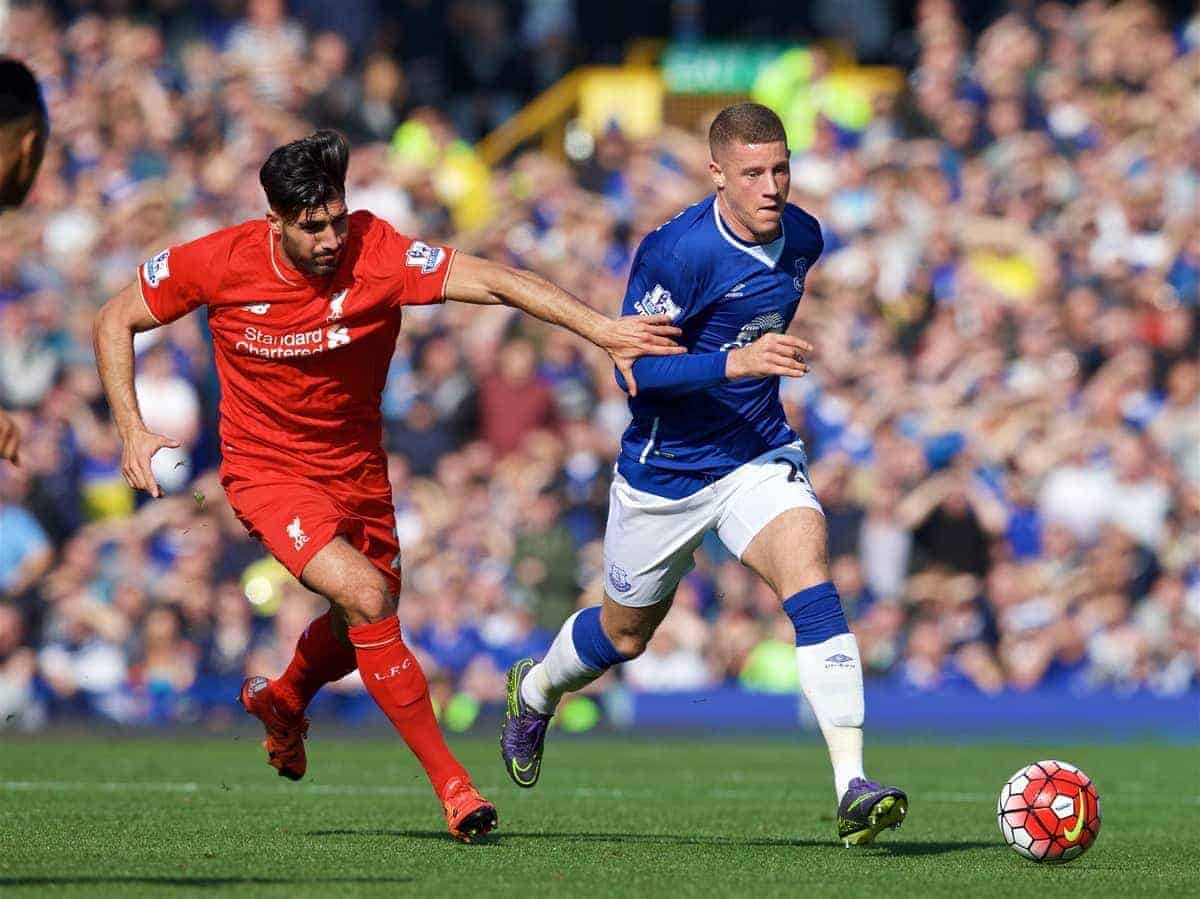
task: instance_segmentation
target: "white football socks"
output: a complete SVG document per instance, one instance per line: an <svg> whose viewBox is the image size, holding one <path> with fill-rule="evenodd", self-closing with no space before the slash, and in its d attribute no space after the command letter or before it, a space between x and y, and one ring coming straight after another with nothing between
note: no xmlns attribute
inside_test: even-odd
<svg viewBox="0 0 1200 899"><path fill-rule="evenodd" d="M552 714L564 692L577 691L601 676L605 672L594 670L583 664L574 644L573 633L575 620L581 612L576 612L565 621L544 658L531 669L521 684L521 696L525 703L541 714Z"/></svg>
<svg viewBox="0 0 1200 899"><path fill-rule="evenodd" d="M863 736L864 704L862 666L857 642L852 633L835 635L820 644L797 646L797 660L800 686L813 710L826 742L834 770L835 788L839 802L853 778L865 778L863 766Z"/></svg>

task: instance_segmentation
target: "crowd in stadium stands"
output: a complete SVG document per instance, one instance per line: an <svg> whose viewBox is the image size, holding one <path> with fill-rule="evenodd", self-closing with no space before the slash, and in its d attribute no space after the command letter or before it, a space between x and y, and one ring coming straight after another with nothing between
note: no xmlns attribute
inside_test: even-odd
<svg viewBox="0 0 1200 899"><path fill-rule="evenodd" d="M870 674L919 690L972 686L985 693L1051 684L1075 694L1097 689L1179 695L1200 686L1200 216L1200 19L1166 24L1149 2L1028 5L969 35L948 0L921 0L916 15L916 54L901 95L880 97L860 133L819 122L812 145L795 149L792 198L823 223L826 252L810 276L794 330L820 347L811 375L782 385L789 416L809 446L812 477L827 512L832 569ZM459 136L473 117L515 108L457 82L502 61L484 2L464 24L460 66L444 72L422 54L417 35L392 55L354 53L344 35L298 24L277 0L251 0L243 19L200 20L181 13L163 26L87 14L56 22L42 7L14 7L7 25L7 51L26 59L44 84L53 130L43 171L25 209L5 217L0 252L0 405L16 410L26 437L19 466L0 465L0 722L32 727L53 716L85 712L121 721L222 720L245 672L277 675L322 601L291 580L233 518L215 476L217 386L202 312L139 338L137 391L148 426L183 441L181 451L157 461L166 499L136 497L121 480L119 439L108 417L90 351L91 314L158 249L264 213L256 169L272 148L321 124L342 127L355 141L348 190L351 208L368 207L403 231L536 270L614 315L639 237L709 191L704 124L636 142L610 129L582 162L528 152L490 173ZM576 605L597 603L608 478L628 411L605 357L573 337L506 310L455 305L407 311L383 401L404 570L400 619L441 700L500 701L506 665L544 650L558 624ZM648 651L618 675L629 690L686 690L739 681L750 690L795 690L792 627L771 592L710 538ZM353 674L325 702L360 691Z"/></svg>

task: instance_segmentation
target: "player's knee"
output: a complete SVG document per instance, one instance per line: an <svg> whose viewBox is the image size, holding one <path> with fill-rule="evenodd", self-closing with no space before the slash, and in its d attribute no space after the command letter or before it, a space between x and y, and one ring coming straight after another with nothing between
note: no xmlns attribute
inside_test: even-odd
<svg viewBox="0 0 1200 899"><path fill-rule="evenodd" d="M359 614L368 623L379 621L396 614L397 610L397 600L388 590L369 591L359 610Z"/></svg>
<svg viewBox="0 0 1200 899"><path fill-rule="evenodd" d="M618 632L610 638L615 649L628 660L638 657L645 651L651 635L631 630Z"/></svg>
<svg viewBox="0 0 1200 899"><path fill-rule="evenodd" d="M382 620L396 613L397 607L397 600L387 580L378 572L372 572L350 582L336 599L337 603L345 612L349 621L354 624L371 623Z"/></svg>

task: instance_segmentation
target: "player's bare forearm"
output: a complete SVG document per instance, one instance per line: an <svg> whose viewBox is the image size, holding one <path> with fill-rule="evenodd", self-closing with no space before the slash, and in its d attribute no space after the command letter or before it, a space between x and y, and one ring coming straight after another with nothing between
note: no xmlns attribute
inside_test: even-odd
<svg viewBox="0 0 1200 899"><path fill-rule="evenodd" d="M543 321L563 327L598 345L601 333L610 320L558 286L533 273L460 252L455 255L446 281L445 292L447 299L484 305L507 305L521 310Z"/></svg>
<svg viewBox="0 0 1200 899"><path fill-rule="evenodd" d="M133 335L140 330L147 330L157 324L151 318L147 327L137 327L147 323L136 315L136 304L142 303L135 283L112 298L100 309L93 323L92 336L98 371L114 421L123 437L131 431L144 428L137 402L134 386L135 366L134 360Z"/></svg>
<svg viewBox="0 0 1200 899"><path fill-rule="evenodd" d="M627 316L613 320L592 309L568 292L535 274L457 252L447 275L444 292L447 299L480 304L505 304L519 309L544 321L567 329L605 350L626 380L631 395L637 395L637 385L632 370L633 360L648 355L673 355L687 351L674 341L683 332L672 324L668 316Z"/></svg>
<svg viewBox="0 0 1200 899"><path fill-rule="evenodd" d="M147 431L139 411L134 384L135 368L134 363L133 334L159 326L142 299L139 286L134 284L108 301L98 314L93 325L93 341L99 373L113 416L122 440L122 473L127 483L135 489L143 490L158 498L162 493L151 469L151 461L155 453L163 447L180 447L180 441Z"/></svg>

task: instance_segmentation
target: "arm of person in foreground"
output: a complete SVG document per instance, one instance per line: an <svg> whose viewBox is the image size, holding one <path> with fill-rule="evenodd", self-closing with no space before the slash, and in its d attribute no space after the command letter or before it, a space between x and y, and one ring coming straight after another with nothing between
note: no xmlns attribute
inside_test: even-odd
<svg viewBox="0 0 1200 899"><path fill-rule="evenodd" d="M144 490L156 498L163 494L151 471L151 458L162 447L176 448L181 445L179 441L151 432L146 427L139 410L134 385L135 372L133 334L157 328L160 324L150 313L138 285L134 283L107 301L97 314L92 328L93 344L99 373L112 415L123 443L122 456L122 473L127 483L135 489Z"/></svg>
<svg viewBox="0 0 1200 899"><path fill-rule="evenodd" d="M632 368L643 393L656 392L663 395L679 395L704 389L726 381L777 376L802 377L810 370L803 357L814 350L812 345L802 339L783 334L769 333L747 345L726 351L658 357L646 357L636 360ZM624 375L618 370L617 384L627 390Z"/></svg>
<svg viewBox="0 0 1200 899"><path fill-rule="evenodd" d="M669 316L629 316L611 319L592 309L566 291L533 273L460 252L455 254L443 288L445 299L483 305L505 304L521 310L541 320L567 329L605 350L628 383L630 395L636 395L637 387L633 369L634 361L644 356L667 356L686 353L672 338L682 335L680 329L671 325Z"/></svg>

